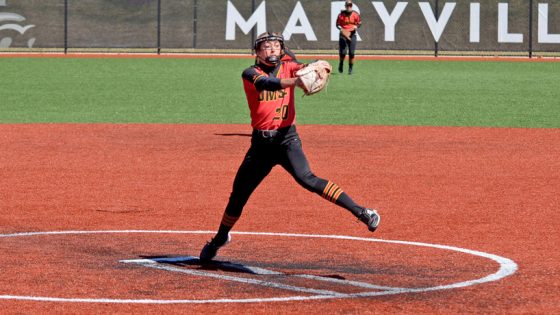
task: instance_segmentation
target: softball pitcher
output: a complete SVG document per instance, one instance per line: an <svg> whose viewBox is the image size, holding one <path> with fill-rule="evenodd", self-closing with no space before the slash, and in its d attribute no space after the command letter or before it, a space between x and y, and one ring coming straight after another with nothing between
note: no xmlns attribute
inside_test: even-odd
<svg viewBox="0 0 560 315"><path fill-rule="evenodd" d="M276 165L281 165L303 187L348 210L362 222L366 224L370 231L375 231L380 221L380 217L376 210L368 209L357 204L335 183L318 177L312 173L302 147L301 141L295 126L294 88L303 84L294 74L306 65L292 60L282 61L284 53L284 41L282 36L276 33L263 33L255 40L254 47L256 58L255 64L242 72L242 79L251 117L252 133L251 144L234 179L232 191L218 230L214 238L204 246L200 254L200 262L207 262L213 259L220 248L230 242L231 238L229 233L240 217L244 206L255 189Z"/></svg>

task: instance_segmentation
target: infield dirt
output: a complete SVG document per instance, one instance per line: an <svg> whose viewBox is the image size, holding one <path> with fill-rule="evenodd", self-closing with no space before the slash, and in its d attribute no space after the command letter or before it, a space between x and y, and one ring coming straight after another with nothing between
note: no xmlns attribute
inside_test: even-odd
<svg viewBox="0 0 560 315"><path fill-rule="evenodd" d="M556 249L560 241L560 175L560 129L537 129L352 126L305 126L298 127L311 167L317 175L337 183L359 203L379 209L383 219L378 232L371 234L344 210L304 190L278 166L253 194L235 230L317 234L334 234L442 244L483 251L510 258L520 266L517 273L500 281L454 290L358 299L269 303L182 305L153 305L66 303L1 300L2 309L12 313L114 313L125 312L214 313L224 311L238 313L520 313L554 313L560 309L560 252ZM25 124L0 126L0 210L2 234L36 231L91 230L216 230L236 172L248 147L251 129L243 125L204 125ZM176 236L100 236L89 237L1 238L0 295L20 295L139 298L225 298L275 294L270 289L221 282L123 266L116 261L150 255L196 255L210 234L188 238ZM220 255L226 260L273 266L292 272L310 271L324 275L364 277L385 285L419 287L480 277L495 271L497 265L459 255L444 255L427 250L386 246L368 247L316 240L303 243L285 240L266 241L239 235Z"/></svg>

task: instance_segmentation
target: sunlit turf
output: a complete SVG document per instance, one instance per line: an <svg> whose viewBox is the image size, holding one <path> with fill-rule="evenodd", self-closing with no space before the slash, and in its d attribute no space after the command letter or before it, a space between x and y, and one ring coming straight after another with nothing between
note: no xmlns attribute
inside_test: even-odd
<svg viewBox="0 0 560 315"><path fill-rule="evenodd" d="M95 59L73 58L0 58L0 123L102 123L249 123L249 114L242 85L241 72L253 63L252 59L150 59L101 58ZM560 127L560 92L557 85L560 80L560 63L473 61L421 61L357 60L352 75L337 73L337 61L331 60L334 70L327 90L313 96L303 97L300 90L296 97L299 124L322 124L454 126L523 127Z"/></svg>

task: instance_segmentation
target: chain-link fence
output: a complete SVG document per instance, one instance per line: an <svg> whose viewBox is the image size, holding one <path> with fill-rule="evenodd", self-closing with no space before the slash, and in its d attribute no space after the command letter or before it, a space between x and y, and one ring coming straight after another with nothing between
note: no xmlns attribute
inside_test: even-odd
<svg viewBox="0 0 560 315"><path fill-rule="evenodd" d="M282 32L289 47L296 51L335 52L338 44L338 34L334 24L336 16L344 6L344 1L306 0L62 0L0 0L0 51L97 51L188 52L193 51L248 52L256 35L266 30ZM363 24L359 31L358 52L362 54L461 54L560 55L560 0L494 0L476 1L458 0L454 1L434 0L413 1L409 0L390 0L368 1L354 0L354 9L361 14Z"/></svg>

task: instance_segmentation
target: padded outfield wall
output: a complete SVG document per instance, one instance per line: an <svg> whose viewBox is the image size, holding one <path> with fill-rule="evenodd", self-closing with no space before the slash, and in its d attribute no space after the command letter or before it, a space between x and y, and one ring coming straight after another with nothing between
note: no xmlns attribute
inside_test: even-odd
<svg viewBox="0 0 560 315"><path fill-rule="evenodd" d="M38 50L76 49L97 50L112 49L160 51L203 50L249 50L256 35L266 30L283 32L289 46L296 50L337 50L338 34L333 22L343 6L344 1L304 0L114 0L0 0L0 50ZM560 54L560 0L486 0L482 1L460 0L451 1L437 0L399 0L368 1L354 0L354 8L362 14L363 24L359 31L359 50L363 53L369 51L399 53L418 52L441 53L505 52L524 54L536 52Z"/></svg>

